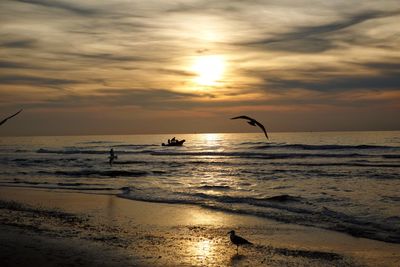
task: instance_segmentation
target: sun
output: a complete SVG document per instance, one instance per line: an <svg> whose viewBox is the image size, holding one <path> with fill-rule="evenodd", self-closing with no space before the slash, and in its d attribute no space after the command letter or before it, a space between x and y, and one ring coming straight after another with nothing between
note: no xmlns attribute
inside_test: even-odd
<svg viewBox="0 0 400 267"><path fill-rule="evenodd" d="M224 73L225 67L225 61L222 56L212 55L206 56L200 56L195 59L192 68L193 72L197 75L194 80L197 84L207 86L213 86L218 85L218 83L222 78Z"/></svg>

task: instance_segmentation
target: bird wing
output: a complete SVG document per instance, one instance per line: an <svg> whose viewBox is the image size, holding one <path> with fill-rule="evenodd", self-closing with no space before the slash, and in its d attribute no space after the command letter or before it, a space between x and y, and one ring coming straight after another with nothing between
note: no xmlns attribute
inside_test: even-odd
<svg viewBox="0 0 400 267"><path fill-rule="evenodd" d="M260 127L263 131L267 139L269 139L265 128L262 124L257 121L255 121L256 125Z"/></svg>
<svg viewBox="0 0 400 267"><path fill-rule="evenodd" d="M255 120L247 116L242 115L244 116L240 116L231 118L232 119L245 119L253 121Z"/></svg>
<svg viewBox="0 0 400 267"><path fill-rule="evenodd" d="M20 110L16 113L6 118L0 122L0 125L4 124L7 120L19 114L22 110L23 109Z"/></svg>
<svg viewBox="0 0 400 267"><path fill-rule="evenodd" d="M251 124L254 123L262 129L267 139L269 139L268 135L264 126L260 123L254 119L244 115L240 116L231 118L232 119L245 119L250 121L249 124L251 121Z"/></svg>

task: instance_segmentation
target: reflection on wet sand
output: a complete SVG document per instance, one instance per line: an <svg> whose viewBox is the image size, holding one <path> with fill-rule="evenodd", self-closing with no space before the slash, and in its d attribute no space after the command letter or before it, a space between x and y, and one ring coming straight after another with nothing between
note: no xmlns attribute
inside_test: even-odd
<svg viewBox="0 0 400 267"><path fill-rule="evenodd" d="M211 240L205 239L204 240L200 240L196 243L193 243L194 253L199 259L203 259L210 255L213 252L211 251L215 248L212 245L212 244Z"/></svg>
<svg viewBox="0 0 400 267"><path fill-rule="evenodd" d="M230 259L230 264L231 266L235 266L241 262L242 261L246 259L246 256L244 255L237 254L233 255Z"/></svg>

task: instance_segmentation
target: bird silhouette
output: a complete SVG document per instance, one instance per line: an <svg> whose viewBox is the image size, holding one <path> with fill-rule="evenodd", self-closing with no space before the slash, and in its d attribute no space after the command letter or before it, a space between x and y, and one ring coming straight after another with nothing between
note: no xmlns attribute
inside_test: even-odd
<svg viewBox="0 0 400 267"><path fill-rule="evenodd" d="M19 114L22 110L23 109L20 110L16 113L6 118L0 122L0 125L4 124L7 120Z"/></svg>
<svg viewBox="0 0 400 267"><path fill-rule="evenodd" d="M230 234L230 238L231 242L237 246L237 255L238 253L238 249L240 245L252 245L252 243L245 239L241 237L236 235L234 229L227 233Z"/></svg>
<svg viewBox="0 0 400 267"><path fill-rule="evenodd" d="M264 126L260 123L254 119L247 116L243 116L245 115L241 116L240 116L232 118L230 119L243 119L248 120L247 123L253 126L257 126L261 128L263 131L267 139L269 139L268 136L268 135Z"/></svg>

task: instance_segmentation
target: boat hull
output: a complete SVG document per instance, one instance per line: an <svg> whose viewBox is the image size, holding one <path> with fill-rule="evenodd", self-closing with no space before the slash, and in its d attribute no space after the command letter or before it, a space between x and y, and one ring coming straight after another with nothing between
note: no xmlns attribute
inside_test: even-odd
<svg viewBox="0 0 400 267"><path fill-rule="evenodd" d="M172 143L167 144L163 143L160 145L165 146L182 146L184 144L185 140L182 140Z"/></svg>

